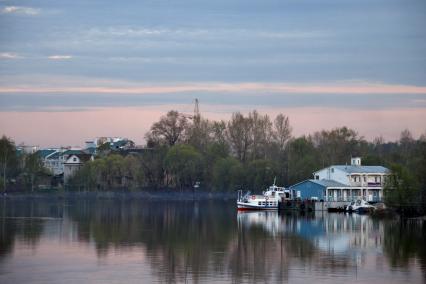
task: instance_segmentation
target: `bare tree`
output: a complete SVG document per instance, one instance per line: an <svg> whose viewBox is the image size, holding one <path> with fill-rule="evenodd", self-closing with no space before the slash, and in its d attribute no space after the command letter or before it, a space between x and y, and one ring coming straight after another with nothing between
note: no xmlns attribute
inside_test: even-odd
<svg viewBox="0 0 426 284"><path fill-rule="evenodd" d="M212 124L212 140L217 143L221 144L225 144L227 142L226 139L226 128L227 126L225 121L221 120L222 121L214 121Z"/></svg>
<svg viewBox="0 0 426 284"><path fill-rule="evenodd" d="M274 121L274 139L277 144L278 144L280 151L284 151L286 145L288 141L291 137L291 133L292 131L288 117L282 114L278 114L280 115L277 115Z"/></svg>
<svg viewBox="0 0 426 284"><path fill-rule="evenodd" d="M236 156L240 161L245 162L247 158L248 151L253 142L252 139L252 124L250 118L246 118L240 113L238 112L233 114L231 119L228 123L227 128L227 137L229 141L232 150Z"/></svg>
<svg viewBox="0 0 426 284"><path fill-rule="evenodd" d="M151 127L150 131L145 135L147 141L152 143L159 144L166 144L170 146L174 145L179 141L183 140L184 132L187 126L188 122L187 118L182 114L174 110L170 110L166 116L162 116L158 122L154 123Z"/></svg>
<svg viewBox="0 0 426 284"><path fill-rule="evenodd" d="M253 110L249 115L250 122L252 123L252 142L253 140L252 147L252 159L266 158L266 153L269 146L272 141L273 134L272 127L272 123L270 120L268 115L259 115L257 111Z"/></svg>

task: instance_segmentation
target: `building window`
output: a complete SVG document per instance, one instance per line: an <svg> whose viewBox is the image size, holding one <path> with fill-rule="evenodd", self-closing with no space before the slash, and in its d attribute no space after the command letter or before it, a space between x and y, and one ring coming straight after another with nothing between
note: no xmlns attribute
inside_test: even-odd
<svg viewBox="0 0 426 284"><path fill-rule="evenodd" d="M331 173L334 173L334 168L331 168Z"/></svg>
<svg viewBox="0 0 426 284"><path fill-rule="evenodd" d="M73 161L76 162L77 160L76 156L75 158L74 156Z"/></svg>
<svg viewBox="0 0 426 284"><path fill-rule="evenodd" d="M364 182L367 182L367 179L365 175L364 178Z"/></svg>
<svg viewBox="0 0 426 284"><path fill-rule="evenodd" d="M319 180L319 175L315 175L315 179L318 180Z"/></svg>

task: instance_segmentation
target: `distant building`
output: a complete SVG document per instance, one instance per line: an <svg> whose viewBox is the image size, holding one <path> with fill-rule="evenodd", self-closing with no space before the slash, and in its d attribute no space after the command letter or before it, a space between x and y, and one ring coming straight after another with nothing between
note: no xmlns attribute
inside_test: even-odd
<svg viewBox="0 0 426 284"><path fill-rule="evenodd" d="M135 143L131 140L127 138L119 137L98 137L91 140L89 140L85 142L85 148L86 146L85 152L87 152L91 153L95 155L98 154L99 147L101 147L101 151L105 152L106 151L120 151L126 149L133 148L135 147Z"/></svg>
<svg viewBox="0 0 426 284"><path fill-rule="evenodd" d="M49 169L52 174L56 176L59 175L63 174L64 170L64 166L61 158L62 152L63 154L62 150L58 150L53 153L47 156L43 162L44 166L48 169Z"/></svg>
<svg viewBox="0 0 426 284"><path fill-rule="evenodd" d="M121 137L97 137L92 140L89 140L85 141L85 148L96 148L106 143L110 143L111 144L121 141L130 141L129 139Z"/></svg>
<svg viewBox="0 0 426 284"><path fill-rule="evenodd" d="M58 150L56 149L41 149L36 152L36 153L40 158L42 162L44 167L49 170L53 175L54 173L53 164L50 159L49 161L48 158L48 157L56 153L57 153Z"/></svg>
<svg viewBox="0 0 426 284"><path fill-rule="evenodd" d="M333 165L313 173L313 179L303 181L289 187L294 191L295 196L305 199L312 199L328 201L351 201L357 199L363 199L367 201L381 201L383 197L383 189L385 181L390 173L389 169L381 166L363 166L361 163L361 158L357 157L351 159L351 165Z"/></svg>
<svg viewBox="0 0 426 284"><path fill-rule="evenodd" d="M78 152L80 153L72 153L68 155L64 163L64 184L66 184L69 180L86 162L95 160L92 154L88 154L83 152Z"/></svg>
<svg viewBox="0 0 426 284"><path fill-rule="evenodd" d="M39 146L37 146L23 145L23 144L16 147L17 152L24 154L32 154L38 151L39 150Z"/></svg>

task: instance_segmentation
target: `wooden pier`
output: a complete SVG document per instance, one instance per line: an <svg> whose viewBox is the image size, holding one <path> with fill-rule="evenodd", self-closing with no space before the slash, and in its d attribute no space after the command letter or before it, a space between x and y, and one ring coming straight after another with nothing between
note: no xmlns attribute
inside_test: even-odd
<svg viewBox="0 0 426 284"><path fill-rule="evenodd" d="M303 200L299 200L283 200L278 203L278 209L285 211L303 211L307 212L318 211L339 212L343 212L345 207L348 202L336 201L323 201Z"/></svg>

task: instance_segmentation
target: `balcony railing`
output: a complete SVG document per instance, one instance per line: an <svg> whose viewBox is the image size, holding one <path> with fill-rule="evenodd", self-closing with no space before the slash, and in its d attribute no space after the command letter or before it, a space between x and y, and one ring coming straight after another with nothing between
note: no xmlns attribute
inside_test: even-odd
<svg viewBox="0 0 426 284"><path fill-rule="evenodd" d="M381 182L353 182L353 180L350 184L352 185L350 186L361 187L382 187L384 184Z"/></svg>
<svg viewBox="0 0 426 284"><path fill-rule="evenodd" d="M328 201L337 202L335 201L344 202L348 202L355 201L361 199L371 202L381 202L382 200L382 198L374 196L370 198L369 198L365 196L353 196L351 197L349 196L345 198L343 197L336 197L338 198L330 197L329 197L324 200Z"/></svg>

